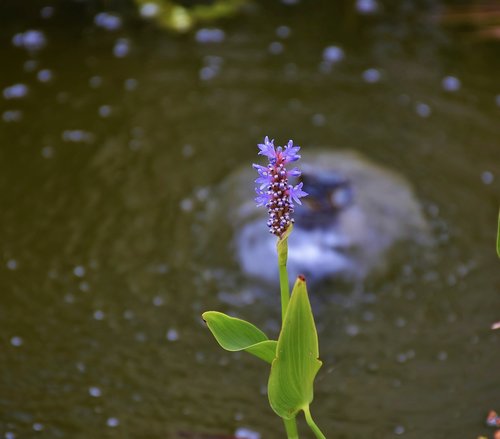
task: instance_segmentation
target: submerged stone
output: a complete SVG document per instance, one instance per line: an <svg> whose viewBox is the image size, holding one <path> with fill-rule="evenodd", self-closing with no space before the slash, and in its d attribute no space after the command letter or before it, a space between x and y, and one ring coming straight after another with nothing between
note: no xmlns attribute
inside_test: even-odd
<svg viewBox="0 0 500 439"><path fill-rule="evenodd" d="M341 279L354 282L362 281L372 273L386 270L391 264L390 251L396 244L404 242L429 243L428 227L410 183L398 173L370 161L358 153L321 150L312 152L304 148L302 171L303 189L310 194L302 200L303 204L296 209L294 230L289 239L288 270L292 279L299 274L305 274L309 281L315 282L330 279ZM269 234L266 224L266 213L255 207L253 189L254 172L249 166L233 173L221 186L212 199L212 205L208 217L216 228L228 223L232 232L232 246L241 271L248 277L271 283L277 283L276 237Z"/></svg>

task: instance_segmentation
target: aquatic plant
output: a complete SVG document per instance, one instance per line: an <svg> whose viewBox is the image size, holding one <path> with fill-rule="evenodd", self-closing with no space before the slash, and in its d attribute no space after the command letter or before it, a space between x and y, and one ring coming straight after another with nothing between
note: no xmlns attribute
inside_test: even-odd
<svg viewBox="0 0 500 439"><path fill-rule="evenodd" d="M187 6L174 0L134 0L142 17L153 21L159 26L175 32L182 33L186 32L194 28L197 24L211 22L218 19L234 15L242 6L247 0L216 0L209 4L202 2L190 1L191 5Z"/></svg>
<svg viewBox="0 0 500 439"><path fill-rule="evenodd" d="M288 238L293 228L294 203L301 203L300 199L308 194L302 190L302 182L294 186L289 183L289 177L300 177L300 170L296 168L288 170L287 165L300 159L299 148L290 140L286 146L274 146L274 141L265 136L264 144L259 144L259 154L268 158L269 162L267 166L253 165L258 174L255 200L258 206L265 206L268 210L269 218L267 224L271 233L277 236L278 271L280 282L282 325L278 340L271 340L259 329L251 323L214 311L204 312L203 319L221 347L229 351L245 351L271 364L268 386L268 396L270 404L275 413L283 419L288 439L298 439L296 419L298 412L303 411L308 425L318 439L326 439L313 420L309 407L313 399L313 385L315 377L322 364L319 359L318 336L308 296L305 277L298 276L290 296L288 276L286 267L288 254Z"/></svg>

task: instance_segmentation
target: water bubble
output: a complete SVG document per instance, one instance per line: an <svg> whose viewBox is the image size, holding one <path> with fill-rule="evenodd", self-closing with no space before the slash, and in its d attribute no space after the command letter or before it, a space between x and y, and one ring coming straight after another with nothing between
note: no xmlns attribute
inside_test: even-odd
<svg viewBox="0 0 500 439"><path fill-rule="evenodd" d="M136 89L138 84L138 82L137 80L133 78L128 78L130 79L125 80L124 84L124 88L128 91L132 91Z"/></svg>
<svg viewBox="0 0 500 439"><path fill-rule="evenodd" d="M373 321L375 318L375 314L371 311L365 311L363 314L363 320L368 321Z"/></svg>
<svg viewBox="0 0 500 439"><path fill-rule="evenodd" d="M33 430L39 432L43 430L44 429L44 425L40 423L37 422L32 425Z"/></svg>
<svg viewBox="0 0 500 439"><path fill-rule="evenodd" d="M158 307L164 305L164 299L160 296L155 296L153 299L153 305Z"/></svg>
<svg viewBox="0 0 500 439"><path fill-rule="evenodd" d="M24 342L22 338L18 336L12 336L10 340L11 345L15 347L19 347L23 345Z"/></svg>
<svg viewBox="0 0 500 439"><path fill-rule="evenodd" d="M50 6L45 6L40 10L40 14L41 18L46 19L47 19L51 18L54 14L55 11L54 7Z"/></svg>
<svg viewBox="0 0 500 439"><path fill-rule="evenodd" d="M53 157L54 153L54 149L50 146L46 146L42 148L41 153L42 157L48 159Z"/></svg>
<svg viewBox="0 0 500 439"><path fill-rule="evenodd" d="M268 48L268 49L271 54L276 55L280 54L284 51L284 47L282 43L276 41L271 43L270 44Z"/></svg>
<svg viewBox="0 0 500 439"><path fill-rule="evenodd" d="M261 438L261 434L257 432L244 427L241 427L236 430L234 434L237 439L259 439Z"/></svg>
<svg viewBox="0 0 500 439"><path fill-rule="evenodd" d="M4 439L15 439L16 437L14 433L13 432L7 431L4 436Z"/></svg>
<svg viewBox="0 0 500 439"><path fill-rule="evenodd" d="M123 314L123 317L127 320L132 320L135 316L134 312L131 310L125 310Z"/></svg>
<svg viewBox="0 0 500 439"><path fill-rule="evenodd" d="M356 8L359 13L364 14L372 14L378 11L378 4L376 0L357 0L356 3Z"/></svg>
<svg viewBox="0 0 500 439"><path fill-rule="evenodd" d="M406 353L399 353L396 358L399 363L403 363L407 361L408 358Z"/></svg>
<svg viewBox="0 0 500 439"><path fill-rule="evenodd" d="M318 126L324 126L326 122L326 119L324 115L319 113L312 115L312 121L313 125Z"/></svg>
<svg viewBox="0 0 500 439"><path fill-rule="evenodd" d="M51 81L53 76L51 70L47 69L42 69L44 70L40 70L37 74L37 79L41 82L45 83Z"/></svg>
<svg viewBox="0 0 500 439"><path fill-rule="evenodd" d="M194 206L193 200L190 199L190 198L186 198L181 201L180 206L181 210L185 212L189 212L193 210Z"/></svg>
<svg viewBox="0 0 500 439"><path fill-rule="evenodd" d="M3 95L5 99L19 99L25 97L28 93L29 90L27 85L19 83L11 86L7 87L3 90Z"/></svg>
<svg viewBox="0 0 500 439"><path fill-rule="evenodd" d="M194 149L192 145L191 144L187 144L182 147L182 153L184 157L188 158L194 155Z"/></svg>
<svg viewBox="0 0 500 439"><path fill-rule="evenodd" d="M9 259L6 263L7 268L10 270L16 270L18 268L18 264L17 260L13 259Z"/></svg>
<svg viewBox="0 0 500 439"><path fill-rule="evenodd" d="M85 267L84 267L80 265L78 266L76 266L73 270L74 275L78 277L84 277L86 272Z"/></svg>
<svg viewBox="0 0 500 439"><path fill-rule="evenodd" d="M90 87L95 88L97 88L101 86L102 84L102 78L99 76L94 76L89 79L89 83Z"/></svg>
<svg viewBox="0 0 500 439"><path fill-rule="evenodd" d="M14 46L23 48L30 51L34 51L42 49L47 43L45 35L41 31L35 30L28 30L22 33L15 34L12 40Z"/></svg>
<svg viewBox="0 0 500 439"><path fill-rule="evenodd" d="M415 109L416 112L420 117L425 118L426 118L430 116L432 111L429 105L420 102L416 104Z"/></svg>
<svg viewBox="0 0 500 439"><path fill-rule="evenodd" d="M366 70L365 70L362 75L364 81L368 83L375 83L379 82L381 78L381 74L380 71L374 68L370 68Z"/></svg>
<svg viewBox="0 0 500 439"><path fill-rule="evenodd" d="M442 82L442 86L445 91L453 92L459 90L461 87L461 81L457 78L453 76L447 76L443 78Z"/></svg>
<svg viewBox="0 0 500 439"><path fill-rule="evenodd" d="M488 171L484 171L481 175L481 178L482 182L486 185L490 185L494 180L494 176L492 172Z"/></svg>
<svg viewBox="0 0 500 439"><path fill-rule="evenodd" d="M99 107L98 114L99 112L100 117L105 118L110 116L112 111L111 106L107 105L103 105Z"/></svg>
<svg viewBox="0 0 500 439"><path fill-rule="evenodd" d="M205 66L201 69L199 75L200 79L205 80L209 80L215 77L219 72L223 62L223 58L216 56L208 56L204 58Z"/></svg>
<svg viewBox="0 0 500 439"><path fill-rule="evenodd" d="M142 343L146 341L147 339L147 337L145 333L143 332L139 332L135 334L135 340Z"/></svg>
<svg viewBox="0 0 500 439"><path fill-rule="evenodd" d="M343 49L337 46L327 46L323 51L323 60L329 63L337 63L344 59L344 53Z"/></svg>
<svg viewBox="0 0 500 439"><path fill-rule="evenodd" d="M94 319L98 321L100 321L104 320L105 316L105 313L101 310L96 310L93 314Z"/></svg>
<svg viewBox="0 0 500 439"><path fill-rule="evenodd" d="M78 143L81 142L91 142L93 139L93 135L90 133L86 131L82 130L65 130L62 134L62 139L65 141Z"/></svg>
<svg viewBox="0 0 500 439"><path fill-rule="evenodd" d="M399 327L397 328L402 328L406 326L407 322L405 321L407 320L401 317L398 317L395 322L395 326Z"/></svg>
<svg viewBox="0 0 500 439"><path fill-rule="evenodd" d="M352 337L353 337L359 334L360 333L360 329L357 325L353 324L350 324L346 326L345 329L346 334Z"/></svg>
<svg viewBox="0 0 500 439"><path fill-rule="evenodd" d="M177 330L173 328L172 328L168 330L166 334L166 337L168 341L177 341L179 338L179 334Z"/></svg>
<svg viewBox="0 0 500 439"><path fill-rule="evenodd" d="M141 16L144 18L151 18L157 15L159 11L159 7L157 4L152 2L147 2L149 3L146 3L141 6L139 11Z"/></svg>
<svg viewBox="0 0 500 439"><path fill-rule="evenodd" d="M79 283L79 287L80 291L84 292L88 292L90 289L90 284L89 286L88 282L83 281Z"/></svg>
<svg viewBox="0 0 500 439"><path fill-rule="evenodd" d="M447 352L443 351L440 351L437 356L438 360L441 361L446 361L448 357L448 356Z"/></svg>
<svg viewBox="0 0 500 439"><path fill-rule="evenodd" d="M107 419L106 423L108 427L114 428L118 426L119 426L120 423L118 419L114 417L111 417Z"/></svg>
<svg viewBox="0 0 500 439"><path fill-rule="evenodd" d="M31 59L25 62L23 66L24 71L29 72L33 72L38 66L38 61Z"/></svg>
<svg viewBox="0 0 500 439"><path fill-rule="evenodd" d="M126 57L128 54L130 49L130 45L128 40L124 38L121 38L116 41L114 46L113 49L113 53L115 57L120 58Z"/></svg>
<svg viewBox="0 0 500 439"><path fill-rule="evenodd" d="M209 188L207 187L202 187L197 189L195 194L198 201L203 202L207 200L209 196L210 192Z"/></svg>
<svg viewBox="0 0 500 439"><path fill-rule="evenodd" d="M225 37L225 33L223 30L216 28L208 29L210 28L202 28L197 31L195 35L195 40L199 43L205 44L208 43L220 43L224 41Z"/></svg>
<svg viewBox="0 0 500 439"><path fill-rule="evenodd" d="M97 14L94 18L94 23L96 26L104 29L110 31L119 30L122 25L122 21L120 17L116 15L106 12L102 12Z"/></svg>
<svg viewBox="0 0 500 439"><path fill-rule="evenodd" d="M69 304L70 304L74 303L75 299L73 294L69 293L64 296L64 301Z"/></svg>
<svg viewBox="0 0 500 439"><path fill-rule="evenodd" d="M200 79L204 80L208 80L212 79L216 76L218 72L218 68L217 68L210 66L205 66L200 70L199 75Z"/></svg>
<svg viewBox="0 0 500 439"><path fill-rule="evenodd" d="M285 39L291 36L291 31L290 27L283 25L281 26L279 26L276 30L276 35L280 38Z"/></svg>
<svg viewBox="0 0 500 439"><path fill-rule="evenodd" d="M394 428L394 434L399 435L401 435L405 433L405 429L404 426L399 425Z"/></svg>
<svg viewBox="0 0 500 439"><path fill-rule="evenodd" d="M22 119L23 113L19 110L6 110L2 115L2 117L3 121L8 123L11 122L18 122Z"/></svg>
<svg viewBox="0 0 500 439"><path fill-rule="evenodd" d="M95 386L91 386L88 390L90 396L95 397L99 397L103 394L102 393L100 388Z"/></svg>

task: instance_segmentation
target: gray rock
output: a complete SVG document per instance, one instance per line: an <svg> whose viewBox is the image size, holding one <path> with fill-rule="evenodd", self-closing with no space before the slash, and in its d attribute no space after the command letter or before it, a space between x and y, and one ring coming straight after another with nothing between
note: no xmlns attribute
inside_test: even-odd
<svg viewBox="0 0 500 439"><path fill-rule="evenodd" d="M305 274L309 281L317 282L327 279L340 279L350 282L362 281L371 274L383 272L396 261L391 261L391 250L399 243L413 243L426 244L430 242L428 226L409 182L396 172L374 163L356 152L317 150L305 152L299 166L303 172L304 190L312 195L303 199L303 205L296 208L294 229L289 239L289 252L288 267L291 280L298 274ZM234 253L242 272L247 276L271 283L277 283L276 237L268 232L266 224L266 209L255 207L253 182L257 176L254 170L249 166L235 172L221 185L213 196L210 217L215 217L218 224L229 224L232 232Z"/></svg>

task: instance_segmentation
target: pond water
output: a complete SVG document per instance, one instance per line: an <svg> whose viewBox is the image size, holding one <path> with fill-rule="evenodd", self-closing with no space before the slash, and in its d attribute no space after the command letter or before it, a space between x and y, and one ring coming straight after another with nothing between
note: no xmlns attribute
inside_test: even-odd
<svg viewBox="0 0 500 439"><path fill-rule="evenodd" d="M242 281L227 237L211 241L204 218L207 199L235 168L256 161L256 144L267 134L283 143L291 137L306 150L316 147L353 150L404 175L413 187L430 227L434 243L429 249L406 248L383 278L364 283L364 300L350 301L330 284L311 290L324 365L317 378L313 414L328 438L434 438L473 437L488 433L483 421L489 409L500 409L500 334L489 329L500 317L500 264L493 249L500 192L500 42L482 42L469 33L445 28L435 19L441 3L401 1L397 7L381 4L376 14L363 15L349 2L254 2L239 15L216 24L219 32L205 34L216 42L201 43L194 32L176 36L137 19L130 4L109 3L124 19L117 30L107 30L94 24L95 15L106 10L99 2L9 1L0 4L0 207L0 287L2 298L0 309L0 433L6 438L171 438L211 434L230 435L244 427L266 439L283 437L282 426L266 403L267 367L251 356L230 354L219 349L201 320L201 311L215 309L246 318L276 336L280 313L277 296L265 300L231 301L241 293Z"/></svg>

